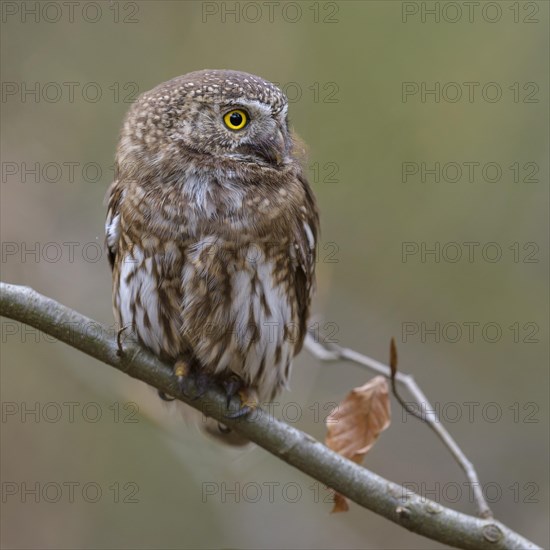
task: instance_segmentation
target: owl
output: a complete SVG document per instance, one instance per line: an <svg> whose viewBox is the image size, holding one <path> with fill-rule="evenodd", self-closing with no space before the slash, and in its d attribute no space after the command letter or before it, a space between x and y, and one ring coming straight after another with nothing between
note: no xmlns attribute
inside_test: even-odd
<svg viewBox="0 0 550 550"><path fill-rule="evenodd" d="M191 376L219 382L229 395L240 395L241 407L234 416L247 413L262 402L273 400L288 383L293 358L302 348L313 290L319 220L316 201L302 168L302 148L289 128L287 99L279 88L258 76L230 70L202 70L174 78L141 95L128 111L122 128L116 154L114 183L109 187L106 226L106 245L112 270L114 311L118 327L131 328L141 345L172 366L183 392Z"/></svg>

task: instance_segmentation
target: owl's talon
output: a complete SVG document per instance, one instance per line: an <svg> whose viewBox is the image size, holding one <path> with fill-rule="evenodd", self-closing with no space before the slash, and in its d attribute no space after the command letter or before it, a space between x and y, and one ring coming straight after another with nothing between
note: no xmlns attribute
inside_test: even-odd
<svg viewBox="0 0 550 550"><path fill-rule="evenodd" d="M255 409L247 405L243 405L245 406L241 406L238 410L224 414L224 417L235 420L248 415L249 414Z"/></svg>
<svg viewBox="0 0 550 550"><path fill-rule="evenodd" d="M118 357L122 357L124 353L121 336L127 328L128 327L124 326L117 331L116 341L117 343L117 355Z"/></svg>
<svg viewBox="0 0 550 550"><path fill-rule="evenodd" d="M248 415L258 408L259 403L256 390L249 388L245 388L238 391L241 402L240 408L235 411L228 412L224 415L226 418L237 419Z"/></svg>
<svg viewBox="0 0 550 550"><path fill-rule="evenodd" d="M167 394L163 391L162 390L158 390L158 394L160 398L164 401L169 402L174 401L176 398L172 396Z"/></svg>
<svg viewBox="0 0 550 550"><path fill-rule="evenodd" d="M233 374L226 378L222 383L226 393L226 405L229 410L231 399L243 388L243 381L237 374Z"/></svg>
<svg viewBox="0 0 550 550"><path fill-rule="evenodd" d="M225 435L231 432L231 429L224 424L218 422L218 428L219 432Z"/></svg>

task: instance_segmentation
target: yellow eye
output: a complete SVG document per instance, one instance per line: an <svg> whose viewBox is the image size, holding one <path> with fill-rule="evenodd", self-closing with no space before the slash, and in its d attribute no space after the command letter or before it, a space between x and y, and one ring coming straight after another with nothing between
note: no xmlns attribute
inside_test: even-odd
<svg viewBox="0 0 550 550"><path fill-rule="evenodd" d="M232 110L225 114L223 119L225 124L229 129L234 130L240 130L245 127L248 122L248 116L246 112L237 108L236 110Z"/></svg>

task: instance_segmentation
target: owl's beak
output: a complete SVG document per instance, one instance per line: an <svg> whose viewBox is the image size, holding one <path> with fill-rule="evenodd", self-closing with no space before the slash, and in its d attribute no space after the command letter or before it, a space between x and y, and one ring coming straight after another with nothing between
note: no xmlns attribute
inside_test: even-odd
<svg viewBox="0 0 550 550"><path fill-rule="evenodd" d="M287 147L283 134L278 129L275 136L264 142L254 143L250 143L240 148L240 151L246 154L250 154L264 161L265 163L279 167L284 163L286 157Z"/></svg>
<svg viewBox="0 0 550 550"><path fill-rule="evenodd" d="M278 167L282 165L286 156L287 150L287 144L284 137L283 133L279 130L277 130L276 135L274 150L274 159Z"/></svg>
<svg viewBox="0 0 550 550"><path fill-rule="evenodd" d="M278 128L274 135L264 144L260 144L257 148L258 153L270 164L275 164L278 168L283 164L286 152L286 145L284 137L281 131Z"/></svg>

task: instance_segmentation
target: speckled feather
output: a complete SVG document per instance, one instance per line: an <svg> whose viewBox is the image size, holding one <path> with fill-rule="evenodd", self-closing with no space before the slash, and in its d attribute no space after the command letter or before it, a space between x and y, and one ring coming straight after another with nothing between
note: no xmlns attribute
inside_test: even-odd
<svg viewBox="0 0 550 550"><path fill-rule="evenodd" d="M300 148L289 130L286 97L277 87L259 77L235 71L205 70L175 78L143 94L129 110L122 129L116 157L115 180L109 190L106 238L113 274L113 300L115 315L120 326L132 325L141 343L166 361L184 360L213 375L224 376L235 372L263 400L273 399L288 382L293 357L302 347L314 284L315 250L318 231L318 215L315 200L302 170ZM231 130L223 124L223 114L234 108L245 110L251 121L240 131Z"/></svg>

